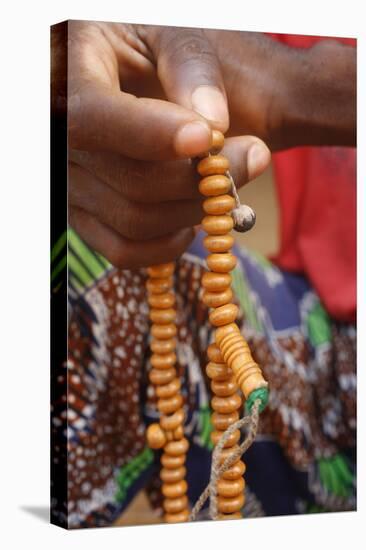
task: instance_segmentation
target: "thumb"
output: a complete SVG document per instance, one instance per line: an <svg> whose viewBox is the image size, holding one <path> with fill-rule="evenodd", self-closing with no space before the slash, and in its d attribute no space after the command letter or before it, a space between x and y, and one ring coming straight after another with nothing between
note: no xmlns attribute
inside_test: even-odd
<svg viewBox="0 0 366 550"><path fill-rule="evenodd" d="M165 27L144 27L145 40L151 49L157 64L157 70L159 79L169 100L189 109L194 110L210 122L212 127L225 132L229 125L229 115L225 90L219 61L206 35L199 29L193 29Z"/></svg>

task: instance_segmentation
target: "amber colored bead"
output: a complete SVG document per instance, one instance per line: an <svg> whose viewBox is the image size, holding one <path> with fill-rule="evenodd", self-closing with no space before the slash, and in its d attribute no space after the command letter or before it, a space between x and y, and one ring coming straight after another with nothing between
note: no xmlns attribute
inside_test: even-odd
<svg viewBox="0 0 366 550"><path fill-rule="evenodd" d="M172 339L162 340L152 339L150 346L152 352L161 355L170 353L175 351L176 345L176 341L173 337Z"/></svg>
<svg viewBox="0 0 366 550"><path fill-rule="evenodd" d="M207 267L212 271L220 274L223 273L227 273L231 271L235 268L237 261L236 257L230 253L226 253L218 254L214 253L209 255L206 259Z"/></svg>
<svg viewBox="0 0 366 550"><path fill-rule="evenodd" d="M162 278L169 277L173 274L175 269L175 265L174 262L169 262L171 263L161 264L157 265L148 267L147 270L148 275L153 278Z"/></svg>
<svg viewBox="0 0 366 550"><path fill-rule="evenodd" d="M177 328L175 324L172 323L167 325L153 324L151 327L151 334L154 338L163 340L165 339L169 339L177 335Z"/></svg>
<svg viewBox="0 0 366 550"><path fill-rule="evenodd" d="M164 517L167 524L168 523L179 523L188 521L189 516L189 512L187 508L181 512L173 514L170 514L166 513Z"/></svg>
<svg viewBox="0 0 366 550"><path fill-rule="evenodd" d="M183 399L182 395L178 394L175 395L169 398L160 399L158 400L157 407L160 413L165 415L170 414L175 412L181 407L183 403Z"/></svg>
<svg viewBox="0 0 366 550"><path fill-rule="evenodd" d="M175 395L179 390L181 386L180 379L176 378L169 383L165 385L160 386L156 388L156 394L158 398L169 398Z"/></svg>
<svg viewBox="0 0 366 550"><path fill-rule="evenodd" d="M234 412L226 414L221 414L215 411L212 415L212 423L216 430L224 431L232 424L238 420L239 420L239 414L236 410Z"/></svg>
<svg viewBox="0 0 366 550"><path fill-rule="evenodd" d="M184 430L182 424L181 426L177 426L179 427L175 429L173 435L175 440L182 439L184 436Z"/></svg>
<svg viewBox="0 0 366 550"><path fill-rule="evenodd" d="M167 278L152 279L148 279L146 283L146 287L149 293L154 294L159 294L168 292L172 288L173 284L173 278L171 277L165 277Z"/></svg>
<svg viewBox="0 0 366 550"><path fill-rule="evenodd" d="M176 310L171 308L165 309L154 309L154 308L150 310L150 314L149 315L152 322L154 323L163 325L172 323L175 321L176 317Z"/></svg>
<svg viewBox="0 0 366 550"><path fill-rule="evenodd" d="M176 469L184 465L186 460L186 454L184 453L180 455L176 456L169 455L164 452L161 457L161 462L164 468L171 469Z"/></svg>
<svg viewBox="0 0 366 550"><path fill-rule="evenodd" d="M162 416L160 420L160 423L162 427L165 431L173 431L177 429L178 427L184 423L185 416L184 409L180 409L168 416Z"/></svg>
<svg viewBox="0 0 366 550"><path fill-rule="evenodd" d="M234 497L238 495L243 492L245 485L244 478L240 477L235 480L226 480L222 478L218 480L217 487L218 494L223 497Z"/></svg>
<svg viewBox="0 0 366 550"><path fill-rule="evenodd" d="M230 379L233 375L231 369L224 363L217 363L210 361L206 367L206 373L208 377L214 380L220 381L224 381Z"/></svg>
<svg viewBox="0 0 366 550"><path fill-rule="evenodd" d="M213 273L207 272L203 274L201 282L202 286L207 290L213 292L217 292L225 290L229 286L231 285L231 275L228 273Z"/></svg>
<svg viewBox="0 0 366 550"><path fill-rule="evenodd" d="M223 194L215 197L211 197L206 199L203 203L203 209L207 214L212 215L220 215L225 214L231 211L235 206L235 200L232 196L227 194Z"/></svg>
<svg viewBox="0 0 366 550"><path fill-rule="evenodd" d="M236 318L238 314L239 310L237 304L228 304L215 308L209 315L210 323L216 327L226 325L232 323ZM224 356L226 361L225 354Z"/></svg>
<svg viewBox="0 0 366 550"><path fill-rule="evenodd" d="M222 476L222 478L229 480L233 480L238 478L242 476L245 472L246 471L246 467L243 461L239 460L231 466Z"/></svg>
<svg viewBox="0 0 366 550"><path fill-rule="evenodd" d="M207 176L219 174L225 174L229 169L229 162L227 158L222 155L212 155L201 160L198 164L197 169L198 173L202 176Z"/></svg>
<svg viewBox="0 0 366 550"><path fill-rule="evenodd" d="M234 238L230 233L225 235L208 235L204 238L203 243L205 247L209 252L216 253L228 252L232 247L234 243Z"/></svg>
<svg viewBox="0 0 366 550"><path fill-rule="evenodd" d="M214 394L220 397L226 397L231 395L235 393L238 389L238 387L235 381L234 377L233 377L229 380L220 382L214 379L211 383L211 388Z"/></svg>
<svg viewBox="0 0 366 550"><path fill-rule="evenodd" d="M216 292L214 293L205 291L202 296L202 300L205 305L210 308L216 308L231 302L233 298L233 294L231 288L229 287L221 292Z"/></svg>
<svg viewBox="0 0 366 550"><path fill-rule="evenodd" d="M175 377L176 376L176 372L175 368L166 369L151 369L149 373L149 378L152 384L155 385L163 385L167 384L172 381Z"/></svg>
<svg viewBox="0 0 366 550"><path fill-rule="evenodd" d="M160 449L164 446L166 442L166 438L164 432L161 427L158 423L155 423L150 425L147 429L146 434L147 441L150 448L155 449Z"/></svg>
<svg viewBox="0 0 366 550"><path fill-rule="evenodd" d="M231 231L233 227L233 221L231 216L225 214L218 216L205 216L202 221L202 226L205 232L211 235L224 235Z"/></svg>
<svg viewBox="0 0 366 550"><path fill-rule="evenodd" d="M168 369L174 366L176 362L176 354L173 352L170 353L162 355L158 354L153 354L150 359L151 363L151 364L154 368L161 369Z"/></svg>
<svg viewBox="0 0 366 550"><path fill-rule="evenodd" d="M241 512L235 512L231 514L218 514L218 520L231 520L242 519L243 516L242 516Z"/></svg>
<svg viewBox="0 0 366 550"><path fill-rule="evenodd" d="M184 454L188 451L189 444L188 443L188 439L184 438L183 439L176 441L172 441L166 444L166 445L164 449L165 453L171 456L178 456Z"/></svg>
<svg viewBox="0 0 366 550"><path fill-rule="evenodd" d="M214 175L203 178L199 183L199 190L201 194L208 197L215 196L219 196L228 192L231 188L231 183L228 177L221 175Z"/></svg>
<svg viewBox="0 0 366 550"><path fill-rule="evenodd" d="M240 430L236 430L230 435L225 443L223 448L227 448L231 447L239 441L240 437ZM213 431L211 434L211 441L212 441L215 446L219 441L224 432L218 431Z"/></svg>
<svg viewBox="0 0 366 550"><path fill-rule="evenodd" d="M163 507L165 512L170 514L174 514L178 513L182 511L188 507L188 497L185 494L184 496L173 499L165 499L163 502ZM174 470L168 470L166 471L174 472Z"/></svg>
<svg viewBox="0 0 366 550"><path fill-rule="evenodd" d="M211 146L210 151L211 154L215 154L219 153L224 146L224 137L223 133L218 130L212 130L212 142Z"/></svg>
<svg viewBox="0 0 366 550"><path fill-rule="evenodd" d="M228 498L219 496L217 500L218 511L225 514L236 512L240 511L243 506L245 502L245 498L243 493L236 496Z"/></svg>
<svg viewBox="0 0 366 550"><path fill-rule="evenodd" d="M150 294L148 297L148 302L151 308L161 309L165 309L172 308L175 302L175 295L171 292L166 292L168 293L158 294Z"/></svg>
<svg viewBox="0 0 366 550"><path fill-rule="evenodd" d="M207 348L207 355L209 360L214 362L217 363L225 363L224 359L223 358L219 347L214 343L211 343Z"/></svg>
<svg viewBox="0 0 366 550"><path fill-rule="evenodd" d="M181 480L174 483L163 483L162 486L162 492L165 497L168 498L174 499L183 496L187 491L187 483L185 480Z"/></svg>
<svg viewBox="0 0 366 550"><path fill-rule="evenodd" d="M237 394L233 394L232 396L226 397L222 397L214 396L211 402L213 410L225 414L230 413L236 410L241 406L242 402L241 397Z"/></svg>

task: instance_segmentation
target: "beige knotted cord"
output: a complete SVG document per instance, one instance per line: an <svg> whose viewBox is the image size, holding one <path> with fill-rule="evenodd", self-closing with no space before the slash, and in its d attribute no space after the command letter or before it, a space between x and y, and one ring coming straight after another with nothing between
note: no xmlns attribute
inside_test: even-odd
<svg viewBox="0 0 366 550"><path fill-rule="evenodd" d="M218 519L217 502L217 481L245 452L253 443L258 429L259 417L259 407L261 402L258 398L253 404L250 416L245 416L234 423L224 432L213 451L210 477L210 481L200 496L193 508L189 517L189 521L194 521L208 497L210 497L210 506L209 510L210 518L214 520ZM222 451L226 442L235 430L240 429L245 425L249 425L249 430L246 438L234 452L226 458L222 465L219 466Z"/></svg>

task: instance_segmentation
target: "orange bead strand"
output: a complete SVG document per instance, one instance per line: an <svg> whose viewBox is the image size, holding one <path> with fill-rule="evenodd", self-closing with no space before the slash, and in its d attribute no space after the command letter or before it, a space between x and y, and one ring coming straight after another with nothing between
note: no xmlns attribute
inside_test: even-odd
<svg viewBox="0 0 366 550"><path fill-rule="evenodd" d="M175 368L176 360L176 326L175 296L173 290L173 283L174 263L170 263L148 267L148 279L146 285L150 310L149 318L152 322L150 347L152 352L151 359L150 381L154 387L157 398L157 407L160 414L159 422L149 426L147 430L147 442L151 449L163 449L161 459L162 467L160 475L162 481L163 505L165 521L171 523L187 521L189 514L187 490L185 462L188 448L188 441L184 436L184 422L183 399L180 392L181 384Z"/></svg>

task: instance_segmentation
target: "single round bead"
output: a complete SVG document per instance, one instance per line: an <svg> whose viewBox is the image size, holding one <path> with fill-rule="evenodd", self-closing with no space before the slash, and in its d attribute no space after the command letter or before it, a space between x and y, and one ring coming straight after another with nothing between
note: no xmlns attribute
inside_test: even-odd
<svg viewBox="0 0 366 550"><path fill-rule="evenodd" d="M156 390L156 394L158 398L169 398L175 395L179 390L181 386L180 379L176 378L169 383L165 385L157 387Z"/></svg>
<svg viewBox="0 0 366 550"><path fill-rule="evenodd" d="M166 513L164 517L166 523L179 523L188 521L189 516L189 512L188 509L186 509L179 513L171 514Z"/></svg>
<svg viewBox="0 0 366 550"><path fill-rule="evenodd" d="M206 176L220 174L225 174L229 169L229 162L227 158L222 155L212 155L201 160L198 164L197 169L198 173L202 176Z"/></svg>
<svg viewBox="0 0 366 550"><path fill-rule="evenodd" d="M153 278L162 278L169 277L173 274L175 269L175 265L174 262L169 262L171 263L161 264L157 265L148 267L147 270L148 275Z"/></svg>
<svg viewBox="0 0 366 550"><path fill-rule="evenodd" d="M160 423L162 427L165 431L173 431L177 429L178 427L184 423L185 418L184 409L180 409L168 416L162 416L160 419Z"/></svg>
<svg viewBox="0 0 366 550"><path fill-rule="evenodd" d="M175 499L176 498L183 496L187 491L187 483L185 480L181 480L174 483L163 483L162 486L161 491L162 489L162 494L167 498Z"/></svg>
<svg viewBox="0 0 366 550"><path fill-rule="evenodd" d="M153 368L162 369L168 369L172 367L176 364L176 354L173 352L170 353L162 355L157 354L153 354L150 359L151 364Z"/></svg>
<svg viewBox="0 0 366 550"><path fill-rule="evenodd" d="M235 200L232 196L227 194L224 194L219 196L207 198L203 203L203 208L206 213L210 215L220 215L225 214L231 211L235 206Z"/></svg>
<svg viewBox="0 0 366 550"><path fill-rule="evenodd" d="M238 327L235 323L232 323L232 324L216 329L215 334L215 338L216 344L217 344L219 348L221 343L227 336L235 334L240 334L240 331Z"/></svg>
<svg viewBox="0 0 366 550"><path fill-rule="evenodd" d="M150 314L149 312L150 320L154 323L164 325L169 324L174 322L176 318L176 310L171 308L167 308L169 309L150 309Z"/></svg>
<svg viewBox="0 0 366 550"><path fill-rule="evenodd" d="M157 403L157 407L160 413L166 415L176 412L182 405L183 403L183 398L181 394L177 394L169 398L159 399Z"/></svg>
<svg viewBox="0 0 366 550"><path fill-rule="evenodd" d="M234 377L233 377L229 380L225 381L221 381L213 380L211 383L211 388L214 394L220 397L226 397L231 395L237 391L238 387L235 381Z"/></svg>
<svg viewBox="0 0 366 550"><path fill-rule="evenodd" d="M163 501L163 505L164 511L170 514L174 514L178 513L182 511L188 507L188 497L185 494L184 496L173 499L166 499ZM174 470L168 470L166 471L174 472Z"/></svg>
<svg viewBox="0 0 366 550"><path fill-rule="evenodd" d="M225 479L229 480L233 480L243 476L246 470L246 467L243 461L239 460L231 466L223 475L222 477Z"/></svg>
<svg viewBox="0 0 366 550"><path fill-rule="evenodd" d="M173 284L173 278L171 277L167 277L165 278L149 279L146 283L146 287L149 293L154 294L159 294L168 292L172 288Z"/></svg>
<svg viewBox="0 0 366 550"><path fill-rule="evenodd" d="M161 457L161 463L163 466L165 468L174 470L184 465L186 460L186 453L176 456L169 455L164 452Z"/></svg>
<svg viewBox="0 0 366 550"><path fill-rule="evenodd" d="M161 354L161 355L170 353L174 351L176 347L176 341L173 337L172 339L162 340L152 339L150 346L152 352L157 354Z"/></svg>
<svg viewBox="0 0 366 550"><path fill-rule="evenodd" d="M233 227L233 221L230 215L224 214L225 215L211 216L205 216L202 221L202 226L205 232L211 235L224 235L231 231Z"/></svg>
<svg viewBox="0 0 366 550"><path fill-rule="evenodd" d="M231 425L238 420L239 420L239 413L236 411L233 412L228 414L221 414L217 412L213 412L211 420L213 425L215 429L220 431L224 431Z"/></svg>
<svg viewBox="0 0 366 550"><path fill-rule="evenodd" d="M225 362L222 356L220 349L216 344L212 343L207 348L207 355L209 360L218 363L225 363Z"/></svg>
<svg viewBox="0 0 366 550"><path fill-rule="evenodd" d="M239 310L237 304L228 304L215 308L209 315L209 319L211 324L217 327L229 324L233 322L237 317Z"/></svg>
<svg viewBox="0 0 366 550"><path fill-rule="evenodd" d="M205 305L210 308L217 308L223 305L227 304L231 302L233 298L233 294L231 289L229 286L227 289L221 292L216 292L214 293L205 291L202 296L202 300Z"/></svg>
<svg viewBox="0 0 366 550"><path fill-rule="evenodd" d="M148 297L148 302L150 307L152 308L161 309L165 309L172 308L175 302L175 295L171 292L167 292L169 293L157 294L150 294Z"/></svg>
<svg viewBox="0 0 366 550"><path fill-rule="evenodd" d="M208 235L204 238L203 242L205 247L209 252L216 253L225 252L229 251L232 247L234 243L234 238L230 233L225 235Z"/></svg>
<svg viewBox="0 0 366 550"><path fill-rule="evenodd" d="M215 154L219 153L224 146L224 137L223 133L218 130L212 130L212 144L210 150L210 154Z"/></svg>
<svg viewBox="0 0 366 550"><path fill-rule="evenodd" d="M237 410L241 407L242 403L241 397L237 394L232 394L234 395L225 398L216 396L212 398L211 404L214 411L225 414L233 412Z"/></svg>
<svg viewBox="0 0 366 550"><path fill-rule="evenodd" d="M150 370L149 374L149 378L152 384L155 385L163 385L167 384L173 380L175 378L176 374L176 369L172 368L164 370L154 368Z"/></svg>
<svg viewBox="0 0 366 550"><path fill-rule="evenodd" d="M227 273L231 271L235 268L237 261L236 257L230 253L214 254L209 255L206 259L207 267L212 271L218 273Z"/></svg>
<svg viewBox="0 0 366 550"><path fill-rule="evenodd" d="M224 363L217 363L210 361L206 367L206 373L208 377L214 380L223 381L231 379L233 374L231 369Z"/></svg>
<svg viewBox="0 0 366 550"><path fill-rule="evenodd" d="M161 427L158 423L153 423L147 428L146 435L148 444L151 449L160 449L164 446L166 442L166 438L164 432Z"/></svg>
<svg viewBox="0 0 366 550"><path fill-rule="evenodd" d="M182 425L179 425L174 431L173 436L175 440L178 440L183 438L184 436L184 430Z"/></svg>
<svg viewBox="0 0 366 550"><path fill-rule="evenodd" d="M228 438L226 442L225 443L223 448L230 448L238 442L240 438L240 430L235 430ZM213 431L211 434L211 441L212 441L215 446L216 446L224 432L220 431Z"/></svg>
<svg viewBox="0 0 366 550"><path fill-rule="evenodd" d="M245 483L243 478L241 476L235 480L227 480L222 478L218 480L217 487L218 494L223 497L235 497L239 495L244 491Z"/></svg>
<svg viewBox="0 0 366 550"><path fill-rule="evenodd" d="M155 338L164 340L173 338L177 333L177 328L175 324L172 323L167 325L153 324L151 327L151 335Z"/></svg>
<svg viewBox="0 0 366 550"><path fill-rule="evenodd" d="M200 181L199 186L199 190L201 194L208 197L215 196L219 196L228 192L231 188L231 183L228 177L221 175L213 175L204 178Z"/></svg>
<svg viewBox="0 0 366 550"><path fill-rule="evenodd" d="M229 286L231 285L231 275L228 273L213 273L207 272L203 274L201 282L202 286L207 290L211 292L217 292L225 290Z"/></svg>
<svg viewBox="0 0 366 550"><path fill-rule="evenodd" d="M171 456L178 456L187 453L189 446L188 440L185 438L182 439L177 441L172 441L166 444L165 449L164 449L167 454Z"/></svg>
<svg viewBox="0 0 366 550"><path fill-rule="evenodd" d="M245 498L242 493L234 497L228 498L223 497L219 496L217 500L218 510L220 512L226 514L240 511L243 506L245 502Z"/></svg>

